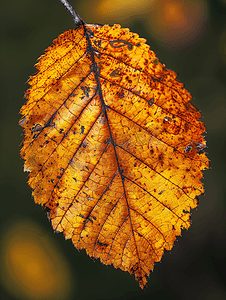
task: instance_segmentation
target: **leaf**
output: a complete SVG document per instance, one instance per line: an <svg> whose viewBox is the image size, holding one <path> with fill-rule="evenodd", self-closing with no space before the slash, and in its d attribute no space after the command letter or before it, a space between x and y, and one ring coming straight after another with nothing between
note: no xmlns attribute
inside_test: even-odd
<svg viewBox="0 0 226 300"><path fill-rule="evenodd" d="M20 156L25 159L24 170L30 172L28 182L33 191L34 200L46 208L54 230L64 233L66 239L71 239L77 249L86 249L87 254L93 258L99 258L104 263L134 274L143 290L146 286L147 278L155 263L160 261L165 249L170 250L181 230L190 228L190 210L197 207L197 197L205 191L200 181L203 176L201 170L209 168L209 162L203 150L206 145L203 135L205 128L200 120L201 114L190 102L192 97L180 82L176 80L177 74L165 68L142 38L119 25L90 25L77 18L79 26L60 35L39 59L36 65L38 73L29 78L30 87L26 94L27 102L20 111L23 116L19 124L24 127L25 138Z"/></svg>

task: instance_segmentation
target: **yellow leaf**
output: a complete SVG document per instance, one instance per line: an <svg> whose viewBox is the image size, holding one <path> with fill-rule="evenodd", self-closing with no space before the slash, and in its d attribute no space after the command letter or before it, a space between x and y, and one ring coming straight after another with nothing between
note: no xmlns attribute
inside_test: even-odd
<svg viewBox="0 0 226 300"><path fill-rule="evenodd" d="M25 137L21 154L25 161L24 167L29 173L29 184L32 189L35 201L48 209L48 214L55 231L63 232L66 238L72 240L77 249L86 249L87 254L93 258L99 258L105 265L112 264L116 267L134 274L142 289L146 287L147 278L155 263L160 261L165 249L171 250L177 235L181 235L181 229L190 227L190 209L197 206L197 196L204 192L203 186L200 180L203 176L201 171L209 167L209 162L203 150L206 145L203 135L205 128L200 120L201 114L190 102L192 98L182 83L176 80L176 73L167 69L159 61L144 40L134 33L117 25L89 25L77 17L77 28L65 32L59 36L40 58L36 66L38 73L29 79L30 88L26 94L27 102L21 109L22 118L20 123L24 128Z"/></svg>

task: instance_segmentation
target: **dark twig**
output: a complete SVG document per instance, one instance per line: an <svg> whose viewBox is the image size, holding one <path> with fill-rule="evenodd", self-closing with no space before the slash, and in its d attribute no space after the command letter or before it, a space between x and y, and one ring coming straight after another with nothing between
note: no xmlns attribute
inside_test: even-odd
<svg viewBox="0 0 226 300"><path fill-rule="evenodd" d="M72 15L75 25L78 26L82 24L84 24L84 22L78 14L74 9L71 4L70 4L68 0L60 0L60 1L66 8L70 13Z"/></svg>

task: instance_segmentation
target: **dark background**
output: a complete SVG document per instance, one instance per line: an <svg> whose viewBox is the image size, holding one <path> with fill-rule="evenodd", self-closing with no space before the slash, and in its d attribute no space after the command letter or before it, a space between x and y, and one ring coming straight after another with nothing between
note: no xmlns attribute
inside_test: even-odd
<svg viewBox="0 0 226 300"><path fill-rule="evenodd" d="M133 276L116 269L102 265L99 260L94 263L83 251L78 252L70 241L65 241L62 234L54 234L45 213L40 206L35 204L31 196L31 190L27 184L27 173L23 173L23 163L19 155L20 144L22 140L22 130L18 124L20 108L26 100L22 97L28 86L26 82L29 76L35 72L35 61L60 33L73 27L73 20L58 0L9 0L0 3L0 82L0 175L1 195L0 220L1 224L0 235L0 247L2 247L0 287L0 300L28 299L19 292L14 291L16 279L9 275L7 285L4 280L7 269L4 246L11 226L23 222L39 226L49 242L60 254L59 259L64 259L70 268L69 274L72 283L67 299L144 299L209 299L220 300L226 299L225 268L226 241L225 237L226 221L226 174L225 170L226 164L226 37L226 1L216 0L202 1L206 8L206 21L198 39L189 42L185 45L165 43L161 38L157 39L159 29L149 30L147 24L149 16L132 17L127 20L117 21L146 39L152 50L156 52L159 59L169 68L179 73L178 78L194 96L192 103L201 110L207 131L208 156L211 161L211 170L204 172L205 195L199 197L199 208L193 211L192 218L193 223L189 231L183 231L183 238L179 237L172 251L165 254L161 263L156 264L145 291L141 290ZM101 20L90 10L89 1L80 1L70 0L86 22L109 23L108 18L101 15ZM115 1L115 6L120 2Z"/></svg>

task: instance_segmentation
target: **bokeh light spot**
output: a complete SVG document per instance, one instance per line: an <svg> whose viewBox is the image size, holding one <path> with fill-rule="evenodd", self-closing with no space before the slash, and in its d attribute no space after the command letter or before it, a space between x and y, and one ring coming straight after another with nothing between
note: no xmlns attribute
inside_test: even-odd
<svg viewBox="0 0 226 300"><path fill-rule="evenodd" d="M3 285L8 291L19 299L31 299L40 300L47 299L49 300L68 299L72 291L71 272L67 262L61 253L57 250L55 245L45 231L31 221L18 221L7 230L1 240L2 247L1 254L1 280Z"/></svg>
<svg viewBox="0 0 226 300"><path fill-rule="evenodd" d="M160 42L166 46L170 46L170 50L180 50L196 43L200 41L205 32L207 26L208 14L208 4L206 0L200 0L196 1L188 0L163 0L157 2L152 8L151 12L147 20L146 25L151 32L152 36Z"/></svg>
<svg viewBox="0 0 226 300"><path fill-rule="evenodd" d="M173 1L171 2L166 2L164 6L163 7L163 18L166 24L168 25L179 26L181 27L187 23L186 20L187 20L185 14L183 10L182 4L178 2Z"/></svg>
<svg viewBox="0 0 226 300"><path fill-rule="evenodd" d="M83 16L83 18L87 19L89 23L108 24L120 23L123 26L128 26L129 22L134 22L134 19L138 19L142 20L150 11L152 6L158 1L156 0L139 0L139 4L136 0L123 0L125 1L117 0L99 0L95 1L89 0L84 0L79 7L79 11ZM86 7L90 7L87 11ZM84 1L87 3L84 5Z"/></svg>

